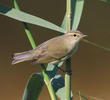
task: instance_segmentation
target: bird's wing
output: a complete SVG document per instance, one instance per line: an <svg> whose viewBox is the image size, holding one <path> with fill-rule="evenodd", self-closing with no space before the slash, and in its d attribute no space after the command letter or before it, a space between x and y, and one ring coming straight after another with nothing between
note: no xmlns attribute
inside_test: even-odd
<svg viewBox="0 0 110 100"><path fill-rule="evenodd" d="M35 58L41 55L45 55L47 52L47 45L49 41L50 40L46 41L39 45L38 46L37 48L33 49L33 51L36 57Z"/></svg>
<svg viewBox="0 0 110 100"><path fill-rule="evenodd" d="M55 58L49 55L48 50L48 44L50 44L51 39L39 45L37 48L33 49L35 55L32 61L33 64L38 63L47 63L57 60Z"/></svg>
<svg viewBox="0 0 110 100"><path fill-rule="evenodd" d="M47 50L48 48L48 55L57 59L60 59L66 56L70 51L67 46L64 40L65 39L61 39L64 37L58 37L53 39L49 42L48 46Z"/></svg>
<svg viewBox="0 0 110 100"><path fill-rule="evenodd" d="M42 57L46 56L47 57L51 57L57 59L63 58L64 57L68 54L70 50L68 50L67 46L63 38L65 38L63 36L59 36L54 38L53 38L43 43L36 48L34 49L36 57L34 58L38 58L39 56Z"/></svg>

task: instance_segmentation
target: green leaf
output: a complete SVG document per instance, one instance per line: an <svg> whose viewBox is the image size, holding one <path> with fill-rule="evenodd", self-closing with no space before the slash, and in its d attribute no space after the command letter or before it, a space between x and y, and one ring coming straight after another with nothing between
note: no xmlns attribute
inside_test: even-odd
<svg viewBox="0 0 110 100"><path fill-rule="evenodd" d="M65 89L65 81L63 77L59 74L57 74L52 80L52 85L55 92L59 99L60 97L60 100L66 100L66 97L65 92L66 94ZM73 96L71 91L71 100L72 100Z"/></svg>
<svg viewBox="0 0 110 100"><path fill-rule="evenodd" d="M39 74L33 74L31 78L30 78L26 88L25 89L24 94L22 100L37 100L44 85L44 81L42 76Z"/></svg>
<svg viewBox="0 0 110 100"><path fill-rule="evenodd" d="M56 66L52 64L48 64L48 66L46 70L47 71L50 78L53 78L58 72L60 67L62 66L63 62L60 62L60 63L56 65Z"/></svg>
<svg viewBox="0 0 110 100"><path fill-rule="evenodd" d="M59 100L66 100L65 95L65 83L64 79L60 74L56 74L53 78L52 76L50 81L52 85L56 95L59 96L57 97L61 99ZM39 74L37 75L40 75L43 79L44 77L42 73L41 73ZM71 100L72 100L73 96L71 91ZM47 73L49 73L48 70ZM29 99L24 99L27 100ZM44 79L44 81L45 81L45 80ZM44 83L44 82L43 81L43 83ZM39 83L39 85L40 85L40 84ZM31 99L30 98L30 100L31 100Z"/></svg>
<svg viewBox="0 0 110 100"><path fill-rule="evenodd" d="M67 21L66 14L67 16L66 12L61 26L61 27L66 30L66 25Z"/></svg>
<svg viewBox="0 0 110 100"><path fill-rule="evenodd" d="M29 14L21 11L19 11L13 8L7 7L9 6L5 6L1 4L0 5L0 14L5 15L3 16L8 16L9 17L17 20L20 21L32 24L40 26L54 30L62 33L67 33L65 32L67 31L62 28L50 22L43 19Z"/></svg>
<svg viewBox="0 0 110 100"><path fill-rule="evenodd" d="M84 4L84 0L72 0L72 23L71 27L72 25L72 30L77 30L81 17L83 9Z"/></svg>
<svg viewBox="0 0 110 100"><path fill-rule="evenodd" d="M71 24L72 30L77 30L81 17L83 9L84 4L84 0L72 0L71 6L72 8L72 15ZM66 15L68 14L65 14L61 27L65 29L66 31L66 26L67 20Z"/></svg>

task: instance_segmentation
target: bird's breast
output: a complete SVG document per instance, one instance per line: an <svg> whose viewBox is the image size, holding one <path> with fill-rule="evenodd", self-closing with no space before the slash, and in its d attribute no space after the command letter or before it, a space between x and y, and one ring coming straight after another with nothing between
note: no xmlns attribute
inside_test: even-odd
<svg viewBox="0 0 110 100"><path fill-rule="evenodd" d="M78 41L75 41L71 39L66 41L65 40L66 46L67 48L69 52L68 51L67 58L71 57L77 50L79 41L78 43Z"/></svg>

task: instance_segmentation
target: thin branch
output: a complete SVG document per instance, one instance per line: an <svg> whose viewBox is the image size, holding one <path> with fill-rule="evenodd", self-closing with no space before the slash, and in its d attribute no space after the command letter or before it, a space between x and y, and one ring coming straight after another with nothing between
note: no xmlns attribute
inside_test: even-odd
<svg viewBox="0 0 110 100"><path fill-rule="evenodd" d="M71 100L71 74L70 76L67 72L65 75L65 88L66 96L66 100ZM66 14L67 21L66 26L67 24L66 29L68 33L71 29L71 0L66 0L66 12L67 16ZM70 58L66 60L66 71L69 72L71 71L71 58Z"/></svg>

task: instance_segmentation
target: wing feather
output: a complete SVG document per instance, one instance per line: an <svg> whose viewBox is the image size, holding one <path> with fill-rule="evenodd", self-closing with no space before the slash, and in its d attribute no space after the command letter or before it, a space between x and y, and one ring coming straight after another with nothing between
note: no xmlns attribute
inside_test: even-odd
<svg viewBox="0 0 110 100"><path fill-rule="evenodd" d="M48 45L48 51L49 55L57 59L59 59L66 56L70 51L68 48L64 39L61 39L64 37L62 36L63 37L58 37L52 40L51 41Z"/></svg>

